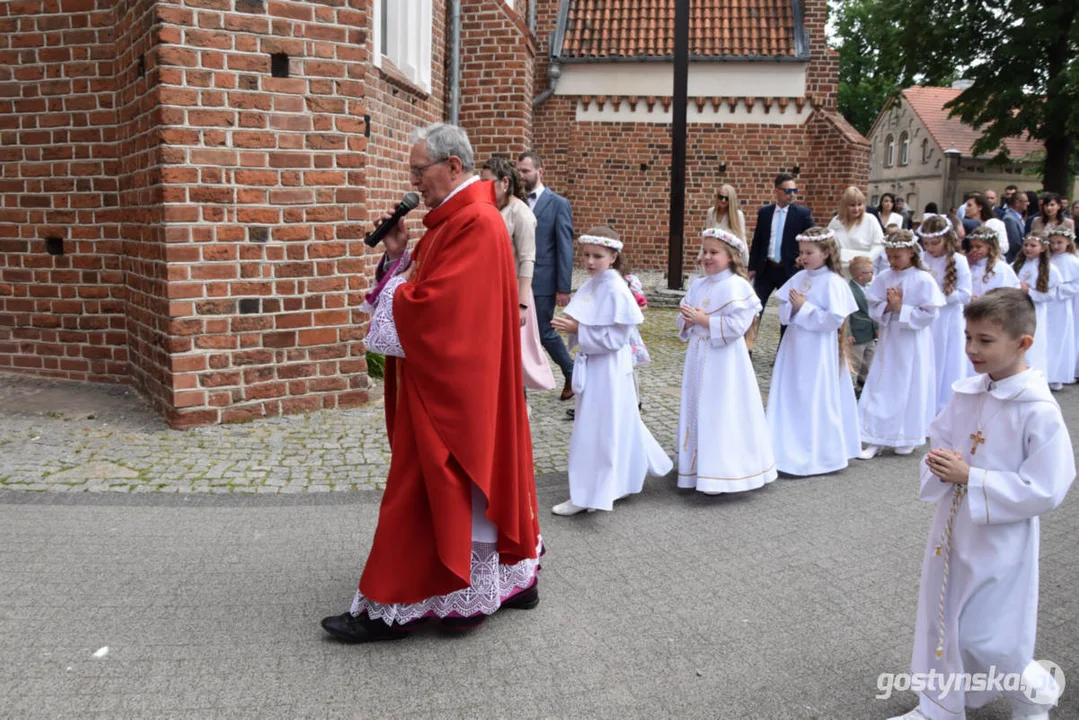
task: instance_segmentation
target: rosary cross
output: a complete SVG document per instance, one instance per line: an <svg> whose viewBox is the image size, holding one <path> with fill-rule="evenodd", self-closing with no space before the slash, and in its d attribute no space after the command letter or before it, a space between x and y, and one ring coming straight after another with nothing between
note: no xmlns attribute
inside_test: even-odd
<svg viewBox="0 0 1079 720"><path fill-rule="evenodd" d="M969 436L972 441L971 455L975 455L979 444L983 444L986 442L980 429L976 434L972 434Z"/></svg>

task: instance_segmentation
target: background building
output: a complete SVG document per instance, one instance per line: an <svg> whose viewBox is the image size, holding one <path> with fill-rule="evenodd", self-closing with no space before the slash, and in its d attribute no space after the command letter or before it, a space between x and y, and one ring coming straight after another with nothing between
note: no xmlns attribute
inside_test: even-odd
<svg viewBox="0 0 1079 720"><path fill-rule="evenodd" d="M375 219L408 191L408 135L416 126L453 117L471 133L479 162L494 153L512 155L534 146L545 156L549 186L571 198L578 230L603 221L627 234L633 260L644 267L665 267L669 147L671 2L643 0L631 14L616 0L133 0L17 0L0 4L0 371L132 384L176 427L354 405L367 400L363 339L367 317L358 311L378 256L361 241ZM777 171L795 170L808 203L821 218L827 217L843 185L865 183L868 146L835 112L837 60L824 42L825 0L746 1L736 10L717 0L695 0L687 228L700 227L713 186L727 180L740 190L751 226Z"/></svg>
<svg viewBox="0 0 1079 720"><path fill-rule="evenodd" d="M992 188L1001 196L1006 185L1015 185L1022 191L1030 190L1041 191L1042 185L1038 172L1044 149L1042 143L1016 138L1008 139L1005 143L1012 161L1003 165L990 162L994 155L973 156L972 147L982 134L950 115L944 106L963 91L957 88L915 87L905 89L885 105L869 133L870 147L869 200L876 205L881 194L888 191L905 198L915 217L919 217L925 205L934 201L942 211L958 206L966 195Z"/></svg>

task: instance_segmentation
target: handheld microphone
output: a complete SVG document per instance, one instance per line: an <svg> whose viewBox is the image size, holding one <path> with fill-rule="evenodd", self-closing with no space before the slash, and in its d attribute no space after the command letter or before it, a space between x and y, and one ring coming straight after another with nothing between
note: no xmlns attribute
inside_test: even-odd
<svg viewBox="0 0 1079 720"><path fill-rule="evenodd" d="M395 209L391 217L381 224L373 231L367 234L364 241L368 247L374 247L396 226L400 219L418 206L420 198L417 193L410 192L405 194L402 200Z"/></svg>

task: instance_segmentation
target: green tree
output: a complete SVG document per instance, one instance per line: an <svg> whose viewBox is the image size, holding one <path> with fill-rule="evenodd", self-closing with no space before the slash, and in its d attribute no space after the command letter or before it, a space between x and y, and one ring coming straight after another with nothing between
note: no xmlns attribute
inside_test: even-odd
<svg viewBox="0 0 1079 720"><path fill-rule="evenodd" d="M1047 189L1066 194L1076 163L1076 134L1079 124L1079 0L954 0L948 3L937 0L838 0L834 1L835 35L833 42L840 54L839 108L854 126L865 134L890 95L910 85L947 85L960 76L973 83L948 106L955 116L984 133L973 150L979 154L995 154L999 160L1009 159L1002 142L1007 138L1029 136L1042 142L1046 149L1043 180Z"/></svg>
<svg viewBox="0 0 1079 720"><path fill-rule="evenodd" d="M981 3L963 3L971 7L963 27L964 43L974 60L965 71L965 76L974 83L948 106L958 118L984 132L974 149L976 153L996 153L999 159L1009 157L1001 142L1006 138L1027 135L1044 143L1043 183L1046 189L1067 195L1076 160L1076 134L1079 125L1079 0L1027 0L1021 3L1009 0L989 14Z"/></svg>
<svg viewBox="0 0 1079 720"><path fill-rule="evenodd" d="M893 5L879 0L846 0L834 6L835 35L832 41L839 53L838 108L847 120L862 134L866 135L888 98L903 87L903 70L898 49L899 28L895 23Z"/></svg>

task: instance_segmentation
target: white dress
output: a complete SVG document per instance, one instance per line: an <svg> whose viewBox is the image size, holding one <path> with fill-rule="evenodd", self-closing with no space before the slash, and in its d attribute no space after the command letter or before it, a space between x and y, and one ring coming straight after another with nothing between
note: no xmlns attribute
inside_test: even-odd
<svg viewBox="0 0 1079 720"><path fill-rule="evenodd" d="M709 327L687 326L680 314L678 318L679 337L688 343L684 368L677 442L678 462L678 486L710 494L739 492L758 488L774 480L777 474L770 435L756 378L743 336L761 309L761 304L752 286L744 279L728 270L699 278L690 287L682 304L698 308L709 315Z"/></svg>
<svg viewBox="0 0 1079 720"><path fill-rule="evenodd" d="M674 465L641 420L632 374L632 352L628 341L644 318L622 275L612 269L594 276L582 285L563 312L580 322L579 330L570 336L570 348L578 347L573 368L572 382L575 393L575 422L570 442L568 475L572 503L580 507L610 511L615 500L641 491L646 474L662 476L670 472Z"/></svg>
<svg viewBox="0 0 1079 720"><path fill-rule="evenodd" d="M983 259L970 266L972 283L972 299L980 297L990 290L1002 287L1019 288L1019 281L1012 267L1002 258L998 258L993 267L993 272L986 278L987 259ZM966 363L966 376L978 375L968 357Z"/></svg>
<svg viewBox="0 0 1079 720"><path fill-rule="evenodd" d="M970 266L972 286L972 298L980 297L990 290L1002 287L1019 288L1019 281L1012 267L1000 257L995 263L992 272L987 275L987 259L984 258ZM972 368L968 375L974 374Z"/></svg>
<svg viewBox="0 0 1079 720"><path fill-rule="evenodd" d="M1048 304L1047 319L1048 325L1052 330L1052 338L1054 342L1050 342L1048 382L1070 384L1075 382L1077 358L1076 331L1074 309L1075 300L1079 292L1079 257L1067 252L1051 256L1052 265L1060 272L1061 280L1057 290L1057 298Z"/></svg>
<svg viewBox="0 0 1079 720"><path fill-rule="evenodd" d="M849 459L861 453L861 438L857 405L848 363L840 362L838 333L847 317L859 309L849 286L839 274L823 268L799 271L777 291L780 321L787 329L779 346L773 370L767 408L767 418L774 442L778 470L792 475L805 476L834 472L847 467ZM806 301L793 316L789 296L791 288L805 293Z"/></svg>
<svg viewBox="0 0 1079 720"><path fill-rule="evenodd" d="M1027 283L1030 289L1029 294L1035 305L1037 325L1033 345L1026 355L1027 364L1038 370L1048 378L1050 338L1053 331L1049 325L1048 316L1049 303L1056 298L1057 289L1061 281L1061 272L1050 263L1048 291L1043 293L1036 290L1040 260L1036 262L1027 261L1016 273L1019 280Z"/></svg>
<svg viewBox="0 0 1079 720"><path fill-rule="evenodd" d="M931 325L946 301L929 272L912 267L901 271L886 270L876 277L865 292L870 316L880 324L880 336L874 360L859 400L862 440L872 445L894 447L909 447L924 444L928 426L936 414L936 374ZM900 313L886 311L886 289L899 286L904 293Z"/></svg>
<svg viewBox="0 0 1079 720"><path fill-rule="evenodd" d="M930 427L931 448L957 450L972 467L966 491L956 496L958 486L940 481L922 460L920 499L938 504L930 530L922 568L912 663L913 673L988 673L993 666L997 673L1034 673L1030 686L1051 691L1053 679L1033 661L1038 608L1039 516L1060 505L1075 476L1074 451L1059 408L1041 374L1029 369L993 384L985 374L959 380L952 401ZM967 692L953 688L949 694L921 692L920 707L929 718L964 718L964 707L979 707L996 698L995 691ZM942 657L936 656L941 637L941 591L944 595ZM950 544L944 535L955 505ZM944 578L945 558L948 562L947 586ZM1012 702L1030 702L1025 697Z"/></svg>
<svg viewBox="0 0 1079 720"><path fill-rule="evenodd" d="M933 336L935 365L937 376L937 402L935 412L940 412L951 397L954 382L969 375L969 363L965 349L965 321L962 308L972 299L972 278L968 262L962 254L954 253L957 278L955 287L950 295L945 295L946 303L931 326ZM942 294L948 259L946 255L937 258L926 252L922 252L922 263L937 282Z"/></svg>
<svg viewBox="0 0 1079 720"><path fill-rule="evenodd" d="M1006 227L1003 221L995 217L983 222L984 226L994 231L998 238L998 244L1001 256L1004 257L1008 252L1010 248Z"/></svg>
<svg viewBox="0 0 1079 720"><path fill-rule="evenodd" d="M840 256L843 267L847 266L853 257L861 255L867 256L873 261L884 251L883 240L883 232L879 221L871 214L865 212L859 222L848 230L841 220L837 217L832 219L827 228L835 233L837 244L840 250Z"/></svg>

